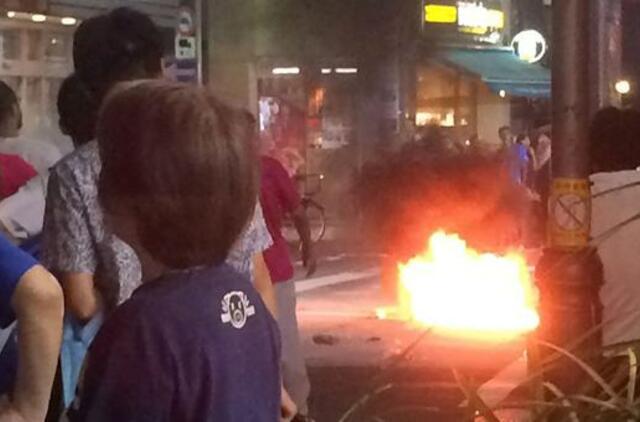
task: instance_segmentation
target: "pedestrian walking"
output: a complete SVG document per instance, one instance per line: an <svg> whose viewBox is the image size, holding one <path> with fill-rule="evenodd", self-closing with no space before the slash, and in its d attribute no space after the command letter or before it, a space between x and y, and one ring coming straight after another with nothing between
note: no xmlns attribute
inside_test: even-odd
<svg viewBox="0 0 640 422"><path fill-rule="evenodd" d="M282 234L283 219L288 216L292 219L300 237L301 243L302 261L309 276L316 271L316 263L311 238L309 222L296 187L283 165L277 160L271 157L263 156L261 161L262 167L260 198L266 223L274 244L264 252L264 256L274 286L278 311L278 319L282 340L282 365L284 386L297 406L299 413L295 420L300 422L312 420L308 417L308 399L310 391L310 385L300 341L298 323L296 313L296 297L295 284L293 280L294 272L288 245Z"/></svg>

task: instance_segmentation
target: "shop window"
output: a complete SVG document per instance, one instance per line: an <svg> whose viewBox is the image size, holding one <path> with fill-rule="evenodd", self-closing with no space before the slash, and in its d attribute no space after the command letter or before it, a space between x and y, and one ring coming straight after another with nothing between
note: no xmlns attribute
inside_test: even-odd
<svg viewBox="0 0 640 422"><path fill-rule="evenodd" d="M32 61L38 61L42 59L43 55L43 35L42 31L38 30L26 30L27 40L27 60Z"/></svg>
<svg viewBox="0 0 640 422"><path fill-rule="evenodd" d="M0 48L2 52L2 57L6 60L16 60L20 59L20 54L21 34L19 30L11 28L8 28L0 30Z"/></svg>
<svg viewBox="0 0 640 422"><path fill-rule="evenodd" d="M474 118L476 114L475 103L475 82L471 79L454 70L441 66L424 66L418 68L417 79L416 126L435 125L443 127L464 129L465 132L473 132L475 128Z"/></svg>
<svg viewBox="0 0 640 422"><path fill-rule="evenodd" d="M60 133L58 126L57 98L61 81L72 72L72 60L71 55L73 27L64 27L60 25L0 19L0 55L5 61L0 69L0 79L11 86L19 98L23 113L24 125L22 131L23 136L49 140L65 151L70 149L70 141Z"/></svg>
<svg viewBox="0 0 640 422"><path fill-rule="evenodd" d="M44 55L46 60L57 62L63 62L67 60L70 54L72 41L71 34L59 32L51 32L46 34L46 38L44 47L45 49Z"/></svg>

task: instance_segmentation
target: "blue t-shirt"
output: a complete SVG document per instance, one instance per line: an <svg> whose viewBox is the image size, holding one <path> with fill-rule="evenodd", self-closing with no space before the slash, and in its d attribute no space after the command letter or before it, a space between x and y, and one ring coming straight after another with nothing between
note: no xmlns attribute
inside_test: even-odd
<svg viewBox="0 0 640 422"><path fill-rule="evenodd" d="M512 180L519 184L524 182L523 178L528 168L529 158L527 149L523 144L515 143L509 147L508 154L508 160L509 170Z"/></svg>
<svg viewBox="0 0 640 422"><path fill-rule="evenodd" d="M81 379L77 398L69 413L69 421L122 421L241 422L274 422L279 420L280 404L280 341L277 325L247 277L241 275L225 264L219 267L171 273L141 286L132 297L109 316L89 349L86 371Z"/></svg>
<svg viewBox="0 0 640 422"><path fill-rule="evenodd" d="M18 283L24 274L36 265L37 261L30 255L8 241L5 237L0 235L0 328L5 328L11 324L15 318L11 305L12 298Z"/></svg>

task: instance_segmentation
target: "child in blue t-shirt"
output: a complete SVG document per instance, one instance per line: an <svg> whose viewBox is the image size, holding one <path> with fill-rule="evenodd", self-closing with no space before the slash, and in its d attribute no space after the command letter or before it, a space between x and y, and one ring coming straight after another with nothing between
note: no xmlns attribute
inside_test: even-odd
<svg viewBox="0 0 640 422"><path fill-rule="evenodd" d="M0 234L0 329L6 329L16 320L18 335L5 337L0 345L0 420L14 420L37 421L44 420L47 410L60 347L63 311L63 302L62 291L57 281L28 254L12 244Z"/></svg>
<svg viewBox="0 0 640 422"><path fill-rule="evenodd" d="M157 80L119 85L106 100L100 116L97 133L102 161L99 194L109 227L135 250L142 265L144 283L131 298L110 315L90 348L76 401L69 413L70 421L217 421L271 422L281 420L280 342L277 325L247 277L224 264L227 254L252 215L258 193L256 157L253 150L252 131L244 116L220 102L203 88Z"/></svg>

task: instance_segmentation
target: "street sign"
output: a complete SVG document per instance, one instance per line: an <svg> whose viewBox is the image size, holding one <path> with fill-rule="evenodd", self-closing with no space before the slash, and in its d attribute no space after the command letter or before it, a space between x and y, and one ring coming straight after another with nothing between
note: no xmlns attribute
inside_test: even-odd
<svg viewBox="0 0 640 422"><path fill-rule="evenodd" d="M550 228L550 239L553 245L572 249L586 247L589 241L591 214L590 189L588 180L582 179L560 178L553 181L549 206Z"/></svg>
<svg viewBox="0 0 640 422"><path fill-rule="evenodd" d="M185 36L177 35L175 39L175 55L177 60L191 60L196 59L197 55L197 40L195 36Z"/></svg>

